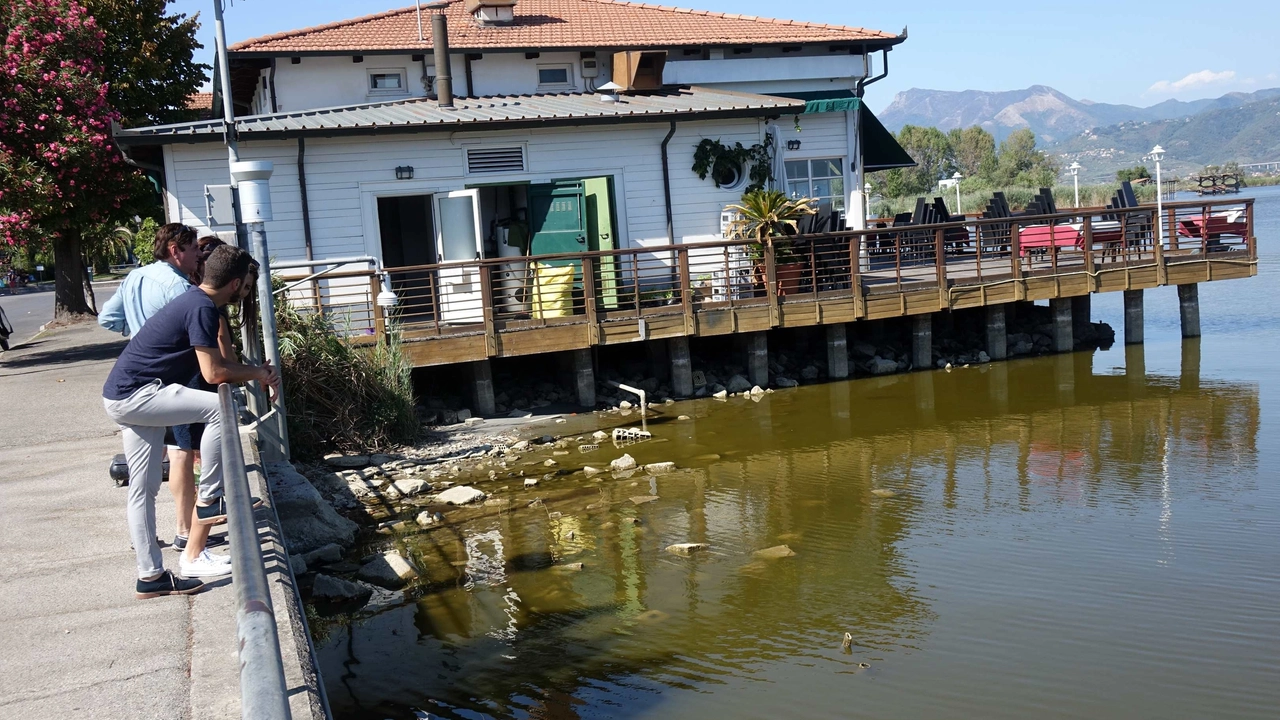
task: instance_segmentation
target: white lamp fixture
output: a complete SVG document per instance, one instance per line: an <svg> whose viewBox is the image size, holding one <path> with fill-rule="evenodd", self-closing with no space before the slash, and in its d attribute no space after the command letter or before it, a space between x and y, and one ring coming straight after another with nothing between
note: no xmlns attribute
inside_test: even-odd
<svg viewBox="0 0 1280 720"><path fill-rule="evenodd" d="M963 215L961 208L961 200L960 181L964 177L957 171L952 177L955 183L956 195L956 215Z"/></svg>
<svg viewBox="0 0 1280 720"><path fill-rule="evenodd" d="M1161 161L1165 153L1164 149L1160 145L1156 145L1150 153L1150 157L1155 161L1156 167L1157 197L1157 214L1155 223L1157 230L1157 240L1162 246L1164 241L1163 232L1162 180L1161 177Z"/></svg>
<svg viewBox="0 0 1280 720"><path fill-rule="evenodd" d="M619 94L624 88L616 83L610 82L598 87L597 90L602 93L600 97L602 102L613 102L615 103L619 101Z"/></svg>
<svg viewBox="0 0 1280 720"><path fill-rule="evenodd" d="M1077 162L1073 161L1073 163L1067 168L1071 173L1073 177L1075 204L1075 209L1080 207L1079 195L1078 173L1083 167Z"/></svg>

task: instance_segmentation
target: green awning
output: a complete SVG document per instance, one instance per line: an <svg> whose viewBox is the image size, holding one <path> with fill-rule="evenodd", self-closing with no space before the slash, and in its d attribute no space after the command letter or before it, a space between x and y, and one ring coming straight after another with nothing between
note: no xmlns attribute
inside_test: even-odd
<svg viewBox="0 0 1280 720"><path fill-rule="evenodd" d="M855 110L859 112L864 170L869 171L906 167L913 167L917 164L861 100L849 89L835 91L801 92L788 93L782 96L806 101L805 113L842 112Z"/></svg>

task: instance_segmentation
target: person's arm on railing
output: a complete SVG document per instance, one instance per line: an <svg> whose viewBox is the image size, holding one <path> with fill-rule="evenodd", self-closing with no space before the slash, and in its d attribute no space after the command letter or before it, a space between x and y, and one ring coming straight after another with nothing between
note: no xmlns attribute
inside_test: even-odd
<svg viewBox="0 0 1280 720"><path fill-rule="evenodd" d="M221 349L209 347L195 347L202 376L210 385L229 384L236 384L258 380L265 388L270 388L269 400L274 402L278 396L280 380L277 369L271 366L269 359L260 366L249 365L225 359L222 355Z"/></svg>

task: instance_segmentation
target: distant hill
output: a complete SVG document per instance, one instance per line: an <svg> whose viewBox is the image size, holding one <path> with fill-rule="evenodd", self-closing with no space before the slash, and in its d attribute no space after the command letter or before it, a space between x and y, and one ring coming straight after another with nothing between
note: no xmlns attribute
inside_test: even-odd
<svg viewBox="0 0 1280 720"><path fill-rule="evenodd" d="M1155 145L1160 144L1167 152L1163 166L1173 173L1185 174L1209 164L1267 162L1280 160L1280 96L1239 106L1207 110L1188 117L1155 121L1127 122L1100 128L1093 128L1045 147L1046 151L1059 156L1064 166L1075 160L1085 167L1085 175L1091 178L1113 177L1115 170L1143 163L1142 158Z"/></svg>
<svg viewBox="0 0 1280 720"><path fill-rule="evenodd" d="M1044 143L1063 141L1090 129L1134 122L1150 122L1191 116L1208 111L1237 107L1261 100L1280 97L1280 88L1262 90L1252 93L1230 93L1218 98L1186 102L1170 100L1146 108L1076 100L1050 87L1038 85L1021 90L998 92L976 91L945 91L914 89L899 93L878 118L894 132L906 124L937 127L944 130L980 125L1001 140L1015 129L1030 127Z"/></svg>

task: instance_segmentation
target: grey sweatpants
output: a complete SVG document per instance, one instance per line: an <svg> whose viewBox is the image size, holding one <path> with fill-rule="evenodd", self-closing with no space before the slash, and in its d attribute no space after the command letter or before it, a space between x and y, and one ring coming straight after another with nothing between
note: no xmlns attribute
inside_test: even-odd
<svg viewBox="0 0 1280 720"><path fill-rule="evenodd" d="M152 577L164 571L163 557L156 539L155 500L163 479L164 433L167 426L195 423L206 423L201 443L201 476L199 488L199 502L204 505L222 495L221 428L219 423L218 394L177 385L164 385L156 381L139 389L127 398L120 400L103 399L107 415L121 427L124 450L129 471L129 489L127 517L131 539L137 555L138 578Z"/></svg>

